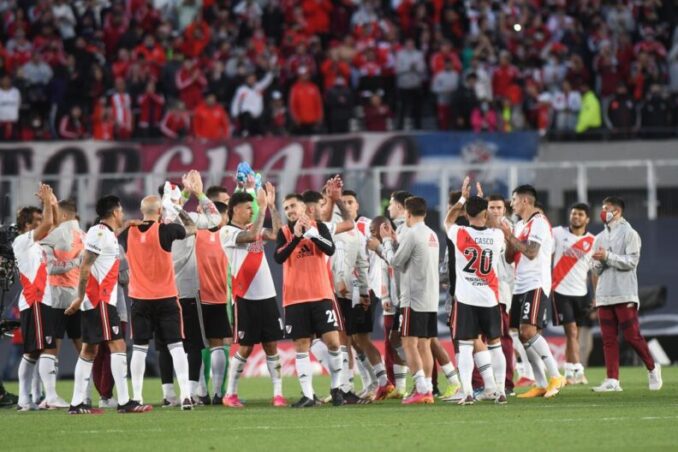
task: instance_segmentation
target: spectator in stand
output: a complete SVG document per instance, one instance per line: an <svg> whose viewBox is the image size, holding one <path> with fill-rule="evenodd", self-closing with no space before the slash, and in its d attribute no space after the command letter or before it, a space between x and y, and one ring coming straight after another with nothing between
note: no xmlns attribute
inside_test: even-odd
<svg viewBox="0 0 678 452"><path fill-rule="evenodd" d="M264 113L266 118L265 123L267 125L266 130L268 134L279 136L287 135L288 115L284 100L282 94L277 90L272 92L269 106Z"/></svg>
<svg viewBox="0 0 678 452"><path fill-rule="evenodd" d="M267 72L261 80L257 81L257 76L253 73L248 74L243 85L240 86L235 93L231 105L231 117L238 123L238 134L244 137L260 135L263 133L262 117L264 108L264 92L274 80L274 76L271 72Z"/></svg>
<svg viewBox="0 0 678 452"><path fill-rule="evenodd" d="M354 114L354 105L353 92L347 85L346 80L342 77L335 78L335 85L327 91L325 98L325 103L327 123L329 133L348 133L350 130L350 121Z"/></svg>
<svg viewBox="0 0 678 452"><path fill-rule="evenodd" d="M26 101L33 106L43 107L47 100L47 94L46 89L53 76L53 72L50 66L44 60L41 53L34 51L29 61L21 67L21 76L26 83Z"/></svg>
<svg viewBox="0 0 678 452"><path fill-rule="evenodd" d="M430 61L431 72L433 76L444 70L447 70L448 63L451 64L452 70L457 73L461 72L462 68L461 62L456 52L454 51L450 42L446 40L442 43L440 50L433 54Z"/></svg>
<svg viewBox="0 0 678 452"><path fill-rule="evenodd" d="M188 136L191 132L191 119L190 114L186 109L182 101L178 100L170 110L165 115L161 123L160 129L163 136L170 139L178 139Z"/></svg>
<svg viewBox="0 0 678 452"><path fill-rule="evenodd" d="M154 35L149 33L144 38L143 43L134 48L134 55L135 59L143 58L149 65L153 78L157 80L160 76L162 68L166 62L166 55L161 46L157 44Z"/></svg>
<svg viewBox="0 0 678 452"><path fill-rule="evenodd" d="M387 104L384 103L382 93L377 91L373 93L366 93L369 100L367 104L364 108L364 123L366 131L375 132L385 132L390 129L389 124L392 119L392 113Z"/></svg>
<svg viewBox="0 0 678 452"><path fill-rule="evenodd" d="M224 106L230 98L229 94L233 94L232 88L230 87L231 83L226 75L224 65L221 61L218 60L213 62L207 77L207 91L215 94L217 101Z"/></svg>
<svg viewBox="0 0 678 452"><path fill-rule="evenodd" d="M486 99L481 99L479 104L473 110L471 114L471 124L474 132L497 132L498 120L497 115L490 101Z"/></svg>
<svg viewBox="0 0 678 452"><path fill-rule="evenodd" d="M601 102L603 110L606 111L612 97L615 96L618 85L623 81L623 75L620 69L618 60L610 41L605 41L600 47L600 51L598 55L594 60L594 67L597 74L596 81L596 85L600 94Z"/></svg>
<svg viewBox="0 0 678 452"><path fill-rule="evenodd" d="M575 130L577 134L593 131L601 127L602 120L600 103L596 95L590 87L585 82L581 86L580 91L582 94L582 102L577 123Z"/></svg>
<svg viewBox="0 0 678 452"><path fill-rule="evenodd" d="M590 74L579 54L572 55L568 64L568 69L566 75L566 79L571 85L573 89L579 89L584 86L591 87L591 79Z"/></svg>
<svg viewBox="0 0 678 452"><path fill-rule="evenodd" d="M19 139L22 141L28 141L49 140L53 138L53 137L46 125L43 116L38 112L33 112L27 120L22 120L21 129Z"/></svg>
<svg viewBox="0 0 678 452"><path fill-rule="evenodd" d="M163 112L165 100L162 94L157 93L155 80L147 83L145 92L138 98L139 114L138 129L140 137L149 138L155 138L160 136L160 126L163 116Z"/></svg>
<svg viewBox="0 0 678 452"><path fill-rule="evenodd" d="M194 136L199 139L208 140L222 140L230 137L230 127L228 115L223 107L216 102L216 96L212 93L208 93L203 103L195 109L193 120L193 126Z"/></svg>
<svg viewBox="0 0 678 452"><path fill-rule="evenodd" d="M109 141L115 139L115 121L112 108L108 106L104 106L99 113L95 113L93 117L92 132L92 137L97 140L102 140Z"/></svg>
<svg viewBox="0 0 678 452"><path fill-rule="evenodd" d="M636 104L632 96L628 93L628 89L624 83L618 83L616 93L611 99L605 112L605 123L610 130L614 132L617 137L626 137L633 129L637 127L637 123L638 117Z"/></svg>
<svg viewBox="0 0 678 452"><path fill-rule="evenodd" d="M553 105L554 119L553 123L556 131L561 132L574 132L576 127L581 106L581 96L579 91L572 89L568 81L564 81L562 87L562 91L556 91L553 96Z"/></svg>
<svg viewBox="0 0 678 452"><path fill-rule="evenodd" d="M133 122L134 120L132 110L131 96L127 93L126 88L125 80L121 78L117 78L115 81L115 85L114 92L111 96L111 104L115 125L115 136L117 139L126 140L131 138L133 130Z"/></svg>
<svg viewBox="0 0 678 452"><path fill-rule="evenodd" d="M15 139L18 133L19 110L21 105L21 93L16 87L12 86L12 81L9 75L3 75L0 81L0 140L10 140Z"/></svg>
<svg viewBox="0 0 678 452"><path fill-rule="evenodd" d="M396 56L396 68L398 95L398 109L397 128L402 131L404 124L405 115L411 115L415 129L421 129L421 123L423 94L422 89L424 80L426 76L426 68L423 53L415 47L415 43L413 39L407 39L404 48L399 51Z"/></svg>
<svg viewBox="0 0 678 452"><path fill-rule="evenodd" d="M321 94L318 88L314 83L310 81L310 75L308 70L304 65L298 69L298 79L291 88L289 98L289 111L297 133L303 135L308 135L317 132L318 128L322 123L323 119L323 103Z"/></svg>
<svg viewBox="0 0 678 452"><path fill-rule="evenodd" d="M641 111L641 124L643 128L647 129L643 136L656 138L668 136L673 132L669 128L671 124L671 120L670 103L667 95L663 92L662 87L658 84L651 84L649 92L646 98Z"/></svg>
<svg viewBox="0 0 678 452"><path fill-rule="evenodd" d="M349 80L351 75L351 67L344 61L340 60L339 56L339 52L337 48L332 48L327 53L327 57L322 64L320 70L323 80L323 89L326 91L334 86L337 77L342 77L346 80Z"/></svg>
<svg viewBox="0 0 678 452"><path fill-rule="evenodd" d="M301 6L307 25L307 32L311 35L318 35L324 44L328 41L330 28L330 15L333 9L332 2L329 0L302 0Z"/></svg>
<svg viewBox="0 0 678 452"><path fill-rule="evenodd" d="M501 51L499 58L499 65L495 70L492 76L492 95L498 97L510 97L510 90L512 86L518 83L519 73L518 69L513 65L511 63L511 57L509 51Z"/></svg>
<svg viewBox="0 0 678 452"><path fill-rule="evenodd" d="M453 94L458 88L459 82L459 73L454 67L454 62L451 60L445 60L443 69L435 74L431 83L431 92L436 95L436 104L438 124L439 129L444 130L449 130L451 126L451 112L452 104L451 102Z"/></svg>
<svg viewBox="0 0 678 452"><path fill-rule="evenodd" d="M290 56L286 63L286 69L284 73L285 79L289 83L295 76L302 67L309 73L309 77L315 77L317 71L315 59L312 54L308 51L308 47L304 41L296 45L294 54Z"/></svg>
<svg viewBox="0 0 678 452"><path fill-rule="evenodd" d="M77 105L73 106L68 114L63 116L59 125L59 137L69 140L73 140L82 139L87 137L87 132L83 122L81 106Z"/></svg>
<svg viewBox="0 0 678 452"><path fill-rule="evenodd" d="M454 92L452 99L452 104L454 108L452 115L454 119L453 125L455 129L462 130L471 130L471 115L478 103L475 87L477 80L475 72L469 72L465 78L465 82Z"/></svg>
<svg viewBox="0 0 678 452"><path fill-rule="evenodd" d="M179 92L179 97L185 105L187 109L192 110L202 103L203 97L203 91L207 85L207 81L203 73L195 59L186 59L177 73L176 72L175 81L176 87Z"/></svg>

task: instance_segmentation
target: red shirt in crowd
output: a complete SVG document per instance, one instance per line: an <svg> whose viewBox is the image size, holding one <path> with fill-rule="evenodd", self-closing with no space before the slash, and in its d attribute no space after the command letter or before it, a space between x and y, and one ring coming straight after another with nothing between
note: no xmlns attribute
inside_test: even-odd
<svg viewBox="0 0 678 452"><path fill-rule="evenodd" d="M318 88L315 84L307 80L299 79L292 87L289 99L290 109L290 113L293 119L297 124L306 125L316 124L322 121L323 115L323 108L322 97Z"/></svg>
<svg viewBox="0 0 678 452"><path fill-rule="evenodd" d="M175 139L187 135L191 127L191 121L189 112L182 110L170 110L164 117L161 124L161 132L165 137Z"/></svg>
<svg viewBox="0 0 678 452"><path fill-rule="evenodd" d="M188 70L185 66L182 66L180 70L176 72L175 80L176 86L180 93L179 96L182 101L185 105L187 109L191 110L198 106L203 101L203 91L208 82L199 67L195 66Z"/></svg>
<svg viewBox="0 0 678 452"><path fill-rule="evenodd" d="M219 104L215 104L211 106L204 103L196 108L193 119L193 128L195 137L198 138L214 140L219 139L226 139L229 135L229 119L227 114L223 107Z"/></svg>
<svg viewBox="0 0 678 452"><path fill-rule="evenodd" d="M519 74L518 69L514 66L509 64L507 65L499 65L492 76L492 86L494 97L507 97L509 93L511 86L516 83Z"/></svg>
<svg viewBox="0 0 678 452"><path fill-rule="evenodd" d="M163 109L165 102L163 96L157 93L147 92L142 95L138 98L139 110L139 127L145 128L151 126L155 127L159 125L163 116Z"/></svg>
<svg viewBox="0 0 678 452"><path fill-rule="evenodd" d="M330 15L333 9L332 4L329 0L303 0L301 7L307 22L307 31L311 34L325 34L329 32L330 28Z"/></svg>

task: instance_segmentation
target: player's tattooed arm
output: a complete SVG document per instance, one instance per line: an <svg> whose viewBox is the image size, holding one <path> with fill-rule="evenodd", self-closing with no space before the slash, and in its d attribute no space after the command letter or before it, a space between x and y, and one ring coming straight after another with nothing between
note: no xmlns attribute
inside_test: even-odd
<svg viewBox="0 0 678 452"><path fill-rule="evenodd" d="M80 269L80 273L78 287L78 296L65 311L65 315L72 315L78 311L83 301L92 266L98 257L96 253L85 249Z"/></svg>
<svg viewBox="0 0 678 452"><path fill-rule="evenodd" d="M178 216L186 231L186 237L188 237L196 234L197 228L195 223L188 213L181 209L177 209Z"/></svg>
<svg viewBox="0 0 678 452"><path fill-rule="evenodd" d="M513 256L516 253L521 253L531 260L537 257L540 249L540 244L536 242L532 241L521 241L517 238L512 235L506 238L510 246L506 248L513 248Z"/></svg>

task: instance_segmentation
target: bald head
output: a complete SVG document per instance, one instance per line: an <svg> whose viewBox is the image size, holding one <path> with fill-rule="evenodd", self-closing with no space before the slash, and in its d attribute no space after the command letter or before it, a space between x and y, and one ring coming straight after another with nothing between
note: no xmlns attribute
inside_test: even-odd
<svg viewBox="0 0 678 452"><path fill-rule="evenodd" d="M145 217L147 216L156 217L161 215L162 202L160 197L156 195L151 195L142 199L140 207L141 212Z"/></svg>

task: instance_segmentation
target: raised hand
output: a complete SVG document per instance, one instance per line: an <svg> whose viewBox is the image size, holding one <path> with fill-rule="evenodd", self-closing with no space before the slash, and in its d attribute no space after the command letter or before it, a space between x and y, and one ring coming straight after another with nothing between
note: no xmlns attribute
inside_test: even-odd
<svg viewBox="0 0 678 452"><path fill-rule="evenodd" d="M477 196L483 198L484 198L484 193L480 182L478 180L476 183Z"/></svg>
<svg viewBox="0 0 678 452"><path fill-rule="evenodd" d="M257 191L257 194L256 199L260 208L265 208L267 205L267 195L266 191L262 188Z"/></svg>
<svg viewBox="0 0 678 452"><path fill-rule="evenodd" d="M470 177L466 176L463 181L461 189L461 193L464 198L468 199L470 196Z"/></svg>
<svg viewBox="0 0 678 452"><path fill-rule="evenodd" d="M379 235L381 240L388 239L392 239L394 235L394 232L389 222L388 221L383 223L382 224L379 229Z"/></svg>
<svg viewBox="0 0 678 452"><path fill-rule="evenodd" d="M191 170L188 175L189 179L190 179L193 193L197 196L203 193L203 182L200 173L196 170Z"/></svg>
<svg viewBox="0 0 678 452"><path fill-rule="evenodd" d="M265 186L267 198L267 204L270 208L275 206L276 193L275 188L273 184L269 182L266 182Z"/></svg>

